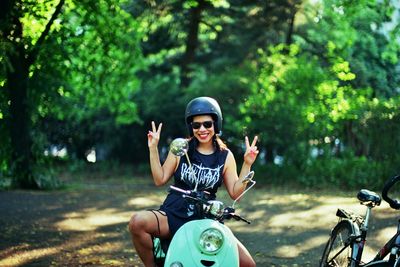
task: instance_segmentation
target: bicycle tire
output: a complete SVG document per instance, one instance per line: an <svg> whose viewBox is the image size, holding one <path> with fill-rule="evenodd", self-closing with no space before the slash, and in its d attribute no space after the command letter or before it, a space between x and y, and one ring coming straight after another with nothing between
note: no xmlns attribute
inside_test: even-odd
<svg viewBox="0 0 400 267"><path fill-rule="evenodd" d="M334 227L332 231L329 239L325 247L320 263L320 267L352 267L356 263L350 259L354 248L350 245L345 248L345 243L350 237L350 236L355 234L353 223L348 220L342 220ZM334 259L332 258L342 249L343 249Z"/></svg>

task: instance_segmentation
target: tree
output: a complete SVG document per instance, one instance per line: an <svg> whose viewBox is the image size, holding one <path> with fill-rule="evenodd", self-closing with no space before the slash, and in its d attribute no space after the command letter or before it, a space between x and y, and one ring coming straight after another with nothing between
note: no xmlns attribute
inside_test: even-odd
<svg viewBox="0 0 400 267"><path fill-rule="evenodd" d="M273 159L275 155L283 156L285 169L284 178L295 175L295 179L309 185L326 182L340 183L344 185L353 185L362 183L379 184L375 177L383 177L397 168L399 158L388 147L398 147L399 139L393 135L397 129L398 113L399 108L397 86L392 81L398 78L398 52L393 45L396 40L383 33L379 26L388 19L384 3L372 1L360 1L356 3L345 1L324 1L311 6L314 13L305 8L310 20L306 23L297 27L294 38L296 45L284 48L282 44L260 52L260 59L253 72L257 74L252 83L253 90L248 100L242 107L244 121L249 121L256 131L264 132L265 137L261 139L260 146L265 147L267 159ZM377 84L376 79L382 79L382 83ZM371 27L371 23L377 27Z"/></svg>
<svg viewBox="0 0 400 267"><path fill-rule="evenodd" d="M32 38L24 38L23 31L23 22L19 19L23 18L24 8L29 8L32 3L28 2L26 7L21 1L7 1L7 11L1 22L1 32L2 38L10 48L4 53L8 64L6 68L6 81L5 86L10 101L8 122L10 126L10 135L12 151L11 159L13 163L13 169L16 176L14 181L16 185L25 188L31 188L36 186L32 176L32 157L31 153L32 141L30 130L30 109L28 93L30 68L35 62L42 46L50 31L52 25L60 13L65 1L61 0L58 4L45 27L34 44L27 47L28 44L32 42ZM40 16L35 11L32 16Z"/></svg>
<svg viewBox="0 0 400 267"><path fill-rule="evenodd" d="M222 1L133 1L127 10L146 27L142 44L143 53L150 63L148 70L141 74L143 87L138 97L147 100L143 107L144 120L158 119L159 114L170 114L164 119L165 125L173 125L176 130L166 134L170 137L182 134L182 127L178 127L183 120L183 115L176 116L176 110L180 107L182 111L187 100L200 95L208 95L216 97L224 107L227 121L225 131L232 139L233 143L242 142L242 132L235 130L237 118L239 114L238 105L244 101L250 90L247 84L241 81L248 80L249 66L257 63L258 58L257 49L291 39L292 35L292 22L300 7L300 1L246 1ZM159 89L163 91L162 97L154 96Z"/></svg>
<svg viewBox="0 0 400 267"><path fill-rule="evenodd" d="M32 124L51 114L62 121L66 117L77 120L89 117L96 110L105 110L117 115L117 122L125 123L137 120L135 105L129 97L139 84L134 74L142 67L137 42L139 36L131 19L122 9L119 1L82 1L78 2L61 0L58 2L22 0L21 1L7 1L7 11L1 22L2 47L6 48L1 59L5 66L2 70L3 87L10 105L3 106L5 120L10 129L10 140L13 183L15 187L28 188L38 188L40 184L35 176L33 165L37 165L41 151L34 151L32 135L33 131ZM126 64L122 68L121 61Z"/></svg>

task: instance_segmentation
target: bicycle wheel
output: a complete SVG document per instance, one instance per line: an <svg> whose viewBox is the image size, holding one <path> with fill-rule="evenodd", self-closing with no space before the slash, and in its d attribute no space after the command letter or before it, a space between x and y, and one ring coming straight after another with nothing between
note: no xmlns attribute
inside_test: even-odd
<svg viewBox="0 0 400 267"><path fill-rule="evenodd" d="M320 263L320 267L350 267L352 263L350 259L352 254L352 246L348 242L351 235L354 235L354 229L351 222L347 220L342 220L336 225L332 231L329 239L324 250Z"/></svg>

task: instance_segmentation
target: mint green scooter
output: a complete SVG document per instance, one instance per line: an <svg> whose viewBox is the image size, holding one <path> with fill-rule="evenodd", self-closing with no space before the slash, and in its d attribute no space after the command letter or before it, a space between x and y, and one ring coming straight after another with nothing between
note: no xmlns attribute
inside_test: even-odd
<svg viewBox="0 0 400 267"><path fill-rule="evenodd" d="M237 243L236 239L230 229L222 223L226 220L233 219L239 221L243 221L249 224L251 223L235 213L235 203L256 183L253 179L254 173L252 170L244 179L244 183L250 184L247 188L233 203L231 207L225 207L221 201L215 200L209 200L209 194L205 191L198 191L196 186L194 190L184 190L170 185L170 189L183 194L182 196L195 205L201 215L202 219L191 221L183 225L174 235L165 254L162 249L155 249L155 257L162 260L158 262L158 266L171 267L202 267L206 266L219 267L239 267L239 259ZM171 152L178 156L186 155L188 162L190 163L187 153L188 145L186 139L178 138L173 141L170 146ZM157 237L154 241L156 247L162 244Z"/></svg>

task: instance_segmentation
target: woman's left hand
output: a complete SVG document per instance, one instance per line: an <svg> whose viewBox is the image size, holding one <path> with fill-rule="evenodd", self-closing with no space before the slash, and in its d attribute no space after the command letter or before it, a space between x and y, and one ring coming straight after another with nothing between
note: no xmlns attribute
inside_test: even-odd
<svg viewBox="0 0 400 267"><path fill-rule="evenodd" d="M248 138L246 135L245 140L246 150L244 156L244 162L247 164L252 165L255 161L259 152L259 151L256 145L258 138L259 137L255 136L251 144L251 146Z"/></svg>

